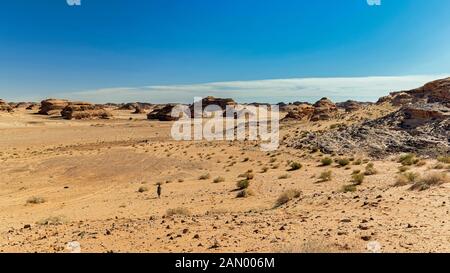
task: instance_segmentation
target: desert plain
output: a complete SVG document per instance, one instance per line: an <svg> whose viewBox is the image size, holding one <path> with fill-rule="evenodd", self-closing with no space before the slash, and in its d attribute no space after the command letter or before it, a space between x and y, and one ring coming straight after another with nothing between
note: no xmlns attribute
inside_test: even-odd
<svg viewBox="0 0 450 273"><path fill-rule="evenodd" d="M449 117L446 111L437 118L436 112L411 112L409 106L422 103L448 107L449 78L426 88L428 102L415 91L392 95L375 103L360 105L354 101L350 108L317 106L324 112L314 119L307 104L283 105L283 119L280 123L280 147L274 152L261 151L258 141L175 141L171 136L172 121L148 120L148 111L134 111L108 105L111 116L105 119L64 119L59 115L38 115L38 108L17 107L12 111L0 111L0 252L69 252L68 243L77 241L82 252L299 252L450 252L450 184L447 175L450 169L449 154L445 148ZM414 139L423 138L415 129L435 122L443 129L443 141L436 138L413 144L398 132L404 130ZM361 137L363 125L371 127L374 121L392 131L378 146L367 148L372 139ZM398 126L385 117L394 118L399 111L405 111L408 121L395 130L390 127ZM340 149L338 140L354 137L357 129L359 138ZM319 137L333 138L327 147ZM157 184L161 184L161 197L157 196ZM443 94L437 102L435 94ZM405 103L404 93L410 96ZM434 90L446 88L444 93Z"/></svg>

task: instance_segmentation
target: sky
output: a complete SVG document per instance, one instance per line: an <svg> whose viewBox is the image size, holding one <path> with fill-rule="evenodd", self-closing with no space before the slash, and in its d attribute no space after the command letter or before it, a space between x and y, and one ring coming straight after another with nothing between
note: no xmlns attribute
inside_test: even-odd
<svg viewBox="0 0 450 273"><path fill-rule="evenodd" d="M34 101L52 97L59 97L96 102L148 101L157 103L170 102L189 102L196 96L214 95L235 98L243 102L311 101L324 96L341 101L346 99L373 100L392 91L414 88L434 79L450 76L450 0L381 0L381 6L369 6L366 0L118 0L81 0L81 6L69 6L65 0L1 0L0 19L0 98L10 101Z"/></svg>

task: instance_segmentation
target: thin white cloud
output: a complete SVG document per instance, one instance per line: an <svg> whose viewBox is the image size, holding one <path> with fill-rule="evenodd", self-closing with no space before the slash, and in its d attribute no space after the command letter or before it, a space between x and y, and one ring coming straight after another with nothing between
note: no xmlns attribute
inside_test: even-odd
<svg viewBox="0 0 450 273"><path fill-rule="evenodd" d="M264 102L275 103L279 102L306 101L313 102L323 97L327 97L335 101L344 101L350 99L365 101L375 101L380 97L394 91L413 89L436 79L448 77L448 75L417 75L415 76L361 77L335 78L302 78L244 81L218 82L198 84L176 85L164 85L136 87L109 88L76 92L61 94L62 97L74 100L83 100L101 103L108 102L122 102L143 101L157 103L177 102L184 103L191 103L194 97L214 96L219 97L230 97L240 102Z"/></svg>

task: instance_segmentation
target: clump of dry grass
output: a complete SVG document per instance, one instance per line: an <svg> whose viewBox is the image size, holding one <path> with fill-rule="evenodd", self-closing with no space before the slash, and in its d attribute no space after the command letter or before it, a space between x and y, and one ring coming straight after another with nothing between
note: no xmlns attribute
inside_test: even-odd
<svg viewBox="0 0 450 273"><path fill-rule="evenodd" d="M398 176L394 185L395 187L399 187L407 185L412 183L416 183L420 177L420 174L413 172L407 172L403 173Z"/></svg>
<svg viewBox="0 0 450 273"><path fill-rule="evenodd" d="M50 217L37 221L36 224L41 225L60 225L65 223L66 221L65 217L63 216L54 216Z"/></svg>
<svg viewBox="0 0 450 273"><path fill-rule="evenodd" d="M421 160L415 156L417 155L411 153L407 153L400 156L398 162L402 164L404 166L411 166L416 164Z"/></svg>
<svg viewBox="0 0 450 273"><path fill-rule="evenodd" d="M330 170L322 172L319 176L319 180L320 182L324 182L331 181L332 177L332 172L333 171Z"/></svg>
<svg viewBox="0 0 450 273"><path fill-rule="evenodd" d="M421 191L426 190L434 186L438 186L450 182L450 178L444 173L431 173L414 183L410 188L410 190L416 190Z"/></svg>
<svg viewBox="0 0 450 273"><path fill-rule="evenodd" d="M364 173L357 173L352 175L352 179L351 181L354 185L358 186L356 185L361 185L363 182L365 178L365 177Z"/></svg>
<svg viewBox="0 0 450 273"><path fill-rule="evenodd" d="M28 198L26 202L28 204L41 204L46 202L46 199L42 197L34 196L29 198Z"/></svg>
<svg viewBox="0 0 450 273"><path fill-rule="evenodd" d="M309 240L301 244L290 243L285 245L283 245L274 252L281 253L303 254L311 253L313 254L326 253L332 253L334 252L330 247L326 246L323 242L319 241L313 241Z"/></svg>
<svg viewBox="0 0 450 273"><path fill-rule="evenodd" d="M213 182L214 183L221 183L225 181L225 178L223 177L218 177L214 179Z"/></svg>
<svg viewBox="0 0 450 273"><path fill-rule="evenodd" d="M208 173L206 174L204 174L199 177L199 180L205 180L210 179L211 175Z"/></svg>
<svg viewBox="0 0 450 273"><path fill-rule="evenodd" d="M278 198L275 203L274 207L276 208L281 206L287 203L293 199L295 198L299 198L301 195L301 191L293 189L291 189L282 193Z"/></svg>
<svg viewBox="0 0 450 273"><path fill-rule="evenodd" d="M445 164L450 164L450 156L441 156L437 158L438 161Z"/></svg>
<svg viewBox="0 0 450 273"><path fill-rule="evenodd" d="M179 207L172 209L168 209L166 212L166 216L170 217L173 216L178 215L187 216L191 215L191 213L189 209L184 207Z"/></svg>
<svg viewBox="0 0 450 273"><path fill-rule="evenodd" d="M373 163L368 163L365 168L365 170L364 174L368 176L377 174L378 172L375 168Z"/></svg>
<svg viewBox="0 0 450 273"><path fill-rule="evenodd" d="M288 174L284 174L282 175L281 175L277 178L281 180L284 179L288 179L290 176Z"/></svg>
<svg viewBox="0 0 450 273"><path fill-rule="evenodd" d="M341 191L345 193L350 192L355 192L357 189L356 185L352 184L348 184L350 185L346 185L342 186L342 187Z"/></svg>

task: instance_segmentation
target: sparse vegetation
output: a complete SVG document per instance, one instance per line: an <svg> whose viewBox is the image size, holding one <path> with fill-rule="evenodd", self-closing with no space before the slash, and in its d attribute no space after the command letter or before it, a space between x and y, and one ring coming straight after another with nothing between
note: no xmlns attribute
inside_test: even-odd
<svg viewBox="0 0 450 273"><path fill-rule="evenodd" d="M342 167L344 167L350 164L350 160L346 158L341 158L337 160L338 165Z"/></svg>
<svg viewBox="0 0 450 273"><path fill-rule="evenodd" d="M351 182L355 185L361 185L363 182L365 178L365 175L362 173L356 173L358 174L354 174L353 173Z"/></svg>
<svg viewBox="0 0 450 273"><path fill-rule="evenodd" d="M332 159L328 157L324 157L326 158L322 158L321 161L322 166L328 166L332 164L333 163L333 159Z"/></svg>
<svg viewBox="0 0 450 273"><path fill-rule="evenodd" d="M302 168L302 164L297 162L292 162L291 164L290 162L290 167L289 171L294 171L298 170Z"/></svg>
<svg viewBox="0 0 450 273"><path fill-rule="evenodd" d="M36 224L41 225L60 225L65 223L66 221L64 216L53 216L51 217L50 217L37 221Z"/></svg>
<svg viewBox="0 0 450 273"><path fill-rule="evenodd" d="M320 174L319 179L320 182L324 182L331 181L332 177L332 171L330 170L326 171L325 171Z"/></svg>
<svg viewBox="0 0 450 273"><path fill-rule="evenodd" d="M442 163L446 164L450 164L450 156L440 156L442 157L438 157L437 160Z"/></svg>
<svg viewBox="0 0 450 273"><path fill-rule="evenodd" d="M205 174L204 174L199 177L199 180L206 180L211 178L209 177L211 177L209 173Z"/></svg>
<svg viewBox="0 0 450 273"><path fill-rule="evenodd" d="M403 173L398 176L394 185L395 187L399 187L414 183L416 183L420 177L420 174L413 172L406 172L404 173Z"/></svg>
<svg viewBox="0 0 450 273"><path fill-rule="evenodd" d="M364 174L368 176L377 174L378 172L375 168L373 163L368 163L365 168L365 170Z"/></svg>
<svg viewBox="0 0 450 273"><path fill-rule="evenodd" d="M405 154L401 155L398 162L400 163L404 166L411 166L416 164L421 160L417 158L415 154L409 153L407 154Z"/></svg>
<svg viewBox="0 0 450 273"><path fill-rule="evenodd" d="M236 185L238 189L242 190L248 188L250 184L250 181L246 179L238 181Z"/></svg>
<svg viewBox="0 0 450 273"><path fill-rule="evenodd" d="M357 190L356 185L352 184L348 185L344 185L342 188L342 191L346 193L347 192L355 192Z"/></svg>
<svg viewBox="0 0 450 273"><path fill-rule="evenodd" d="M225 178L223 177L218 177L214 179L213 182L214 183L221 183L225 181Z"/></svg>
<svg viewBox="0 0 450 273"><path fill-rule="evenodd" d="M285 175L281 175L277 178L281 180L284 179L288 179L290 176L287 174L283 174Z"/></svg>
<svg viewBox="0 0 450 273"><path fill-rule="evenodd" d="M170 217L173 216L178 215L187 216L191 215L191 214L190 210L184 207L177 207L179 208L169 209L166 212L166 216Z"/></svg>
<svg viewBox="0 0 450 273"><path fill-rule="evenodd" d="M293 189L291 189L282 193L278 198L275 203L275 208L279 207L287 203L293 199L295 198L299 198L301 196L301 192L297 190Z"/></svg>
<svg viewBox="0 0 450 273"><path fill-rule="evenodd" d="M41 204L46 202L46 199L42 197L34 196L27 199L26 203L29 204Z"/></svg>
<svg viewBox="0 0 450 273"><path fill-rule="evenodd" d="M425 176L418 181L413 184L410 188L410 190L416 190L421 191L426 190L434 186L438 186L450 182L450 178L444 173L432 173Z"/></svg>

